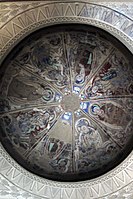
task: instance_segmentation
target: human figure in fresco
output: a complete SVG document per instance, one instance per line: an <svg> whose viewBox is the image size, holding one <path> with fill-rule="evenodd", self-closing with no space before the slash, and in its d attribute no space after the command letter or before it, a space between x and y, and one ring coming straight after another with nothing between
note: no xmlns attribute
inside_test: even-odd
<svg viewBox="0 0 133 199"><path fill-rule="evenodd" d="M63 86L67 84L65 83L69 80L68 79L67 69L65 65L65 62L63 62L63 58L61 56L63 55L59 55L55 52L54 52L48 57L47 58L47 62L48 62L45 67L43 67L39 70L37 72L39 75L45 79L46 79L54 83L58 86Z"/></svg>
<svg viewBox="0 0 133 199"><path fill-rule="evenodd" d="M50 138L47 143L46 149L49 157L53 159L57 159L57 158L62 152L65 146L65 145L68 146L62 141L58 140L60 139Z"/></svg>
<svg viewBox="0 0 133 199"><path fill-rule="evenodd" d="M93 128L85 126L82 126L82 131L85 133L82 133L82 143L85 147L90 148L95 146L96 149L100 147L100 144L99 135L98 131L93 129Z"/></svg>
<svg viewBox="0 0 133 199"><path fill-rule="evenodd" d="M100 72L99 75L98 75L93 79L92 84L92 85L87 88L86 92L88 96L88 97L100 95L108 95L113 94L113 93L115 89L112 85L112 81L111 80L117 77L117 73L115 69L111 69L111 65L112 66L110 63L106 63L103 68Z"/></svg>
<svg viewBox="0 0 133 199"><path fill-rule="evenodd" d="M106 103L101 103L101 105L99 105L93 104L92 107L91 105L92 115L97 117L99 120L104 122L104 124L108 126L108 125L113 128L118 127L116 128L120 127L119 128L123 126L127 126L127 121L129 122L131 119L129 115L124 109L124 108L120 106L120 105L115 102L112 101L112 102L107 101Z"/></svg>
<svg viewBox="0 0 133 199"><path fill-rule="evenodd" d="M58 139L52 138L48 138L50 137L46 135L42 142L40 150L40 153L42 157L47 155L47 156L49 160L49 166L50 166L57 172L59 172L64 173L68 171L68 168L70 164L69 157L70 144L64 142Z"/></svg>
<svg viewBox="0 0 133 199"><path fill-rule="evenodd" d="M38 73L41 77L46 78L50 81L52 81L59 86L63 86L65 85L68 78L67 75L66 68L66 64L64 60L64 52L63 47L61 41L61 36L56 36L56 34L54 39L53 35L51 38L50 36L41 41L42 40L38 40L32 47L31 45L29 49L25 49L27 50L27 54L26 52L22 52L20 56L18 57L17 61L24 65L25 67L33 72Z"/></svg>
<svg viewBox="0 0 133 199"><path fill-rule="evenodd" d="M88 122L84 120L83 121L82 119L81 124L79 120L79 124L77 124L78 127L77 128L79 135L79 145L80 145L86 148L91 148L95 147L96 149L100 147L102 142L101 136L100 135L97 130L90 126Z"/></svg>
<svg viewBox="0 0 133 199"><path fill-rule="evenodd" d="M104 64L102 68L97 75L98 76L95 76L92 82L92 86L91 84L86 91L88 97L100 95L114 95L129 94L133 91L130 92L132 83L132 71L133 71L130 67L129 63L127 63L124 57L116 51L117 52L113 54L109 61Z"/></svg>
<svg viewBox="0 0 133 199"><path fill-rule="evenodd" d="M54 157L52 156L56 156L56 154L59 149L58 149L60 145L59 142L60 141L53 138L51 138L50 137L49 142L47 147L49 148L47 148L49 156Z"/></svg>
<svg viewBox="0 0 133 199"><path fill-rule="evenodd" d="M76 75L75 80L77 84L82 84L85 80L85 69L83 65L81 64L79 64L79 69L80 69L78 74Z"/></svg>
<svg viewBox="0 0 133 199"><path fill-rule="evenodd" d="M66 157L65 154L63 157L63 154L60 158L54 159L49 162L49 164L54 170L55 171L58 173L67 173L69 169L70 163L70 157Z"/></svg>
<svg viewBox="0 0 133 199"><path fill-rule="evenodd" d="M38 111L32 110L33 111L25 112L20 112L17 114L11 117L11 121L9 125L6 124L7 133L9 137L10 136L12 144L15 145L17 144L13 141L17 139L17 143L18 147L22 147L22 148L26 147L26 149L27 149L33 146L36 142L43 134L44 137L47 132L47 128L49 124L50 126L55 117L53 112L48 111L44 110L39 112L39 109Z"/></svg>
<svg viewBox="0 0 133 199"><path fill-rule="evenodd" d="M16 76L12 81L10 85L9 86L8 92L8 96L13 98L15 101L20 100L24 102L33 101L37 100L43 97L44 100L46 101L50 101L55 96L53 96L54 94L52 90L49 89L51 88L45 88L44 86L37 83L35 83L27 77Z"/></svg>
<svg viewBox="0 0 133 199"><path fill-rule="evenodd" d="M92 56L92 52L90 52L87 50L85 50L79 61L79 63L76 67L76 74L77 72L76 79L76 83L79 84L83 83L85 81L85 77L89 75L91 70L92 58L93 54Z"/></svg>

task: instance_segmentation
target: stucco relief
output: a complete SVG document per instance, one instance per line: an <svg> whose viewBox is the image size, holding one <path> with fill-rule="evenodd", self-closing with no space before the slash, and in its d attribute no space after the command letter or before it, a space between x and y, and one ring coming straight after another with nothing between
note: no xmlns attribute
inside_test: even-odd
<svg viewBox="0 0 133 199"><path fill-rule="evenodd" d="M114 35L118 38L133 52L132 45L133 44L132 37L133 23L131 19L125 17L126 16L101 6L97 6L92 4L76 3L61 3L59 10L59 5L55 4L48 4L41 6L34 6L28 11L24 8L25 11L18 15L14 14L14 17L8 21L8 17L3 21L3 25L1 29L1 45L3 58L11 49L17 42L19 40L27 34L42 26L63 23L83 23L92 25L100 27L106 30ZM12 182L17 186L22 188L31 194L33 193L42 197L45 198L79 198L97 198L101 197L104 198L118 197L122 195L122 197L128 198L132 197L132 189L129 188L130 187L133 177L133 171L132 154L118 167L112 171L100 178L95 180L82 183L58 183L41 179L37 177L32 175L24 170L13 161L7 154L1 146L1 172L4 177L5 175L7 179ZM129 189L131 194L127 194L128 190ZM121 188L127 186L127 187L122 189Z"/></svg>

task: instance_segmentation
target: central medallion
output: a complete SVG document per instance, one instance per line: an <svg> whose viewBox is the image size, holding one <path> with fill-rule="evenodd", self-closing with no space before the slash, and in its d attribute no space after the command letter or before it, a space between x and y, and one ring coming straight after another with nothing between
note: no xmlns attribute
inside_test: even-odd
<svg viewBox="0 0 133 199"><path fill-rule="evenodd" d="M65 96L64 95L62 102L61 101L62 108L66 111L74 111L78 109L79 109L80 105L80 101L79 97L75 94L70 94Z"/></svg>

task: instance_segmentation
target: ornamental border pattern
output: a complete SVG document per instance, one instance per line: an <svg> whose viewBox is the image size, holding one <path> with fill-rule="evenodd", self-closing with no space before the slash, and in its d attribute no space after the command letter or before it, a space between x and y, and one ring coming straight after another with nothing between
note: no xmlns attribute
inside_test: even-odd
<svg viewBox="0 0 133 199"><path fill-rule="evenodd" d="M27 30L27 34L30 26L33 25L32 30L36 27L39 22L46 23L48 22L46 21L52 19L51 23L58 23L63 20L61 19L73 17L74 18L79 19L80 23L84 23L85 22L81 20L87 19L91 19L95 20L95 24L92 24L97 26L99 22L104 23L104 27L101 26L101 28L106 29L107 25L111 26L113 26L108 28L113 34L114 30L111 30L115 28L119 31L115 34L116 38L118 34L120 37L122 32L123 33L125 34L125 39L124 37L122 41L132 52L132 46L133 42L129 40L129 38L127 37L133 38L133 20L123 14L119 13L119 12L105 6L103 6L96 4L81 2L74 2L68 1L70 2L55 2L42 4L38 4L33 7L33 4L30 8L28 5L27 10L19 12L16 10L14 10L16 14L13 18L9 19L10 20L5 21L5 25L2 25L0 32L0 46L2 49L1 56L6 55L7 49L9 50L9 47L13 46L13 45L17 39L18 40L23 34L23 37L25 33ZM58 18L61 18L59 22ZM5 12L6 14L6 10L4 10ZM69 20L67 20L68 22L69 24ZM4 16L7 17L8 15ZM10 11L9 14L11 14ZM19 10L19 5L18 8ZM13 10L12 13L13 15ZM51 25L53 24L48 24Z"/></svg>
<svg viewBox="0 0 133 199"><path fill-rule="evenodd" d="M44 198L56 198L60 199L63 198L67 199L69 198L76 199L99 198L111 194L117 191L126 186L133 181L133 153L130 154L121 164L111 171L104 175L98 178L91 180L78 183L63 183L47 180L30 173L17 164L7 153L1 145L0 148L0 170L2 175L14 184L28 192L33 193L40 196ZM114 13L109 16L113 18L108 21L100 19L103 18L96 19L87 15L90 4L84 3L83 2L79 3L63 3L63 8L61 3L56 2L57 3L52 3L39 6L37 8L33 8L22 13L18 15L4 25L0 32L1 50L2 60L21 39L32 32L40 28L61 23L76 23L92 25L100 28L105 30L113 35L117 38L128 47L130 51L133 52L133 21L126 23L124 19L123 24L120 25L125 29L119 28L113 25L113 19ZM61 5L60 9L61 10L57 9L57 5ZM80 11L76 12L77 4ZM62 8L65 13L62 17ZM110 13L106 13L106 19L109 14ZM85 12L81 12L85 7ZM78 13L82 13L81 17ZM38 20L33 20L36 18ZM101 11L101 15L103 14ZM101 8L102 6L98 7Z"/></svg>

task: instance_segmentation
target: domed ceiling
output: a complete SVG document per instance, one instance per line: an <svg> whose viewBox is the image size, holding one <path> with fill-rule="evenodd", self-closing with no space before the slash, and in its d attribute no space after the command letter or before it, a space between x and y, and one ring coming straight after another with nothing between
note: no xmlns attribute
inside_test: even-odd
<svg viewBox="0 0 133 199"><path fill-rule="evenodd" d="M132 149L133 133L133 72L132 55L121 43L105 32L90 26L69 25L63 26L55 26L39 30L26 38L16 46L6 58L1 67L0 74L1 78L0 87L0 118L1 140L4 147L11 156L22 166L31 172L43 177L54 180L63 181L77 181L91 179L100 176L116 166L125 159Z"/></svg>

